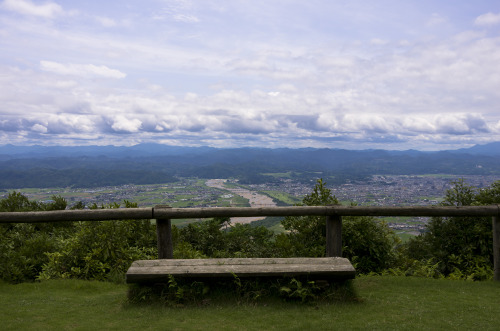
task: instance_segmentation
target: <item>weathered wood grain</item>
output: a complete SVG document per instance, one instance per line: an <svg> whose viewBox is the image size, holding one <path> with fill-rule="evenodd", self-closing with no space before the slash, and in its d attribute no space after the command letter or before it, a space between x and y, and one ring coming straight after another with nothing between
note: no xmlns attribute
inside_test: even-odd
<svg viewBox="0 0 500 331"><path fill-rule="evenodd" d="M76 210L36 211L38 212L0 212L0 223L26 223L49 222L61 222L84 221L118 220L143 219L153 219L153 208L120 208L118 209L98 209Z"/></svg>
<svg viewBox="0 0 500 331"><path fill-rule="evenodd" d="M319 276L327 278L350 279L355 278L355 270L349 260L341 257L327 257L323 258L238 258L216 259L184 259L162 260L141 260L133 262L126 275L127 283L159 282L168 280L169 275L177 277L221 278L238 276L239 277L272 277L295 276Z"/></svg>
<svg viewBox="0 0 500 331"><path fill-rule="evenodd" d="M157 237L157 241L158 259L173 259L173 244L171 223L171 219L157 219L156 222ZM168 208L172 208L167 205L156 205L154 209Z"/></svg>
<svg viewBox="0 0 500 331"><path fill-rule="evenodd" d="M500 209L498 205L482 206L413 206L395 207L373 206L336 206L300 206L256 208L245 207L185 208L132 208L88 210L70 210L35 212L0 212L0 223L29 223L63 221L87 221L133 219L173 219L196 218L227 217L281 216L302 216L306 215L317 216L441 216L445 217L458 216L500 216Z"/></svg>
<svg viewBox="0 0 500 331"><path fill-rule="evenodd" d="M326 257L342 257L342 216L326 216Z"/></svg>
<svg viewBox="0 0 500 331"><path fill-rule="evenodd" d="M493 237L493 247L494 267L494 280L499 281L500 281L500 217L493 217L492 219Z"/></svg>

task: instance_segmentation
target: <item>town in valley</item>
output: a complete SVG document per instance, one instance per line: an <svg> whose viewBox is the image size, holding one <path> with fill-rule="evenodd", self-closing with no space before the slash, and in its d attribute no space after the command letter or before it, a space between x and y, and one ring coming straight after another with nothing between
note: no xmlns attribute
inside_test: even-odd
<svg viewBox="0 0 500 331"><path fill-rule="evenodd" d="M312 180L306 183L287 178L286 174L276 174L278 180L269 183L241 185L236 179L218 179L178 178L177 182L151 185L126 185L105 187L85 188L17 189L31 200L49 203L52 196L60 196L66 199L70 207L81 201L86 207L96 206L101 207L121 205L126 200L135 203L140 207L148 207L161 204L178 208L207 207L268 207L280 205L292 205L300 203L303 197L311 192L316 182ZM350 204L378 206L426 206L435 205L442 201L448 191L457 181L462 180L467 184L480 189L500 180L500 176L416 175L373 175L369 181L355 181L339 185L330 185L325 181L334 196L343 204ZM416 235L424 231L428 217L388 217L382 219L397 233L405 237ZM248 223L263 219L261 218L234 218L232 222ZM0 193L0 198L5 198L11 192L6 190Z"/></svg>

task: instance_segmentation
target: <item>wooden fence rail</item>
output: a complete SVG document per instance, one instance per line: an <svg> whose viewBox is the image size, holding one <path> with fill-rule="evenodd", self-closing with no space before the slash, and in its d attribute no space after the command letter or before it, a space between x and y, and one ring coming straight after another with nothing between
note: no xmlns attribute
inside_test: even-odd
<svg viewBox="0 0 500 331"><path fill-rule="evenodd" d="M462 217L492 217L494 265L494 279L500 282L500 205L480 206L414 206L396 207L374 206L342 206L338 205L324 206L261 207L263 208L241 207L189 208L173 208L163 205L148 208L101 209L89 210L67 210L36 212L0 212L0 223L27 223L50 222L87 221L122 220L131 219L157 219L158 253L160 259L171 259L173 255L171 228L171 219L226 217L288 216L326 216L326 257L342 256L342 216L410 216L417 217L421 216Z"/></svg>
<svg viewBox="0 0 500 331"><path fill-rule="evenodd" d="M25 223L48 222L81 221L121 220L130 219L175 219L198 218L227 217L287 216L415 216L444 216L462 216L491 217L500 215L500 205L480 206L419 206L397 207L371 206L300 206L278 207L264 207L260 208L250 207L225 207L203 208L166 208L160 205L155 207L141 208L102 209L84 210L65 210L30 212L0 212L0 223Z"/></svg>

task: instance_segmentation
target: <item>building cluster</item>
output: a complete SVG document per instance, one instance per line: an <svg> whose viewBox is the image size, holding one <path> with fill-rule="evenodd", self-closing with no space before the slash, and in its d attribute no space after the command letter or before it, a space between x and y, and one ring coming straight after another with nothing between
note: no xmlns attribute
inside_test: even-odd
<svg viewBox="0 0 500 331"><path fill-rule="evenodd" d="M444 175L373 175L370 180L352 182L336 186L331 186L326 182L327 186L339 201L353 202L359 205L375 205L386 206L433 205L439 203L446 196L446 191L453 187L455 182L463 179L466 184L481 188L491 185L495 181L500 180L500 176L466 176ZM281 182L255 185L249 185L253 190L260 191L271 190L285 192L299 198L311 193L315 183L304 183L296 182L290 179L283 179Z"/></svg>
<svg viewBox="0 0 500 331"><path fill-rule="evenodd" d="M161 204L165 204L174 207L211 207L234 206L238 197L237 181L233 180L224 181L233 187L227 190L221 189L225 186L215 187L207 186L204 180L195 178L180 178L178 182L173 183L149 185L127 185L86 189L61 188L57 189L40 189L36 194L31 191L25 194L32 200L45 201L53 195L65 197L70 207L80 201L86 206L92 206L95 202L96 206L115 204L122 204L124 200L137 203L139 207L147 207ZM333 186L326 184L336 198L343 203L354 203L358 205L389 206L420 206L435 205L442 201L449 189L453 187L455 182L463 179L465 183L480 189L500 180L500 176L464 176L442 175L376 175L365 181L359 181ZM316 182L312 181L306 183L284 178L276 182L254 185L246 185L244 191L250 194L257 194L263 191L276 191L286 193L301 200L306 195L311 193ZM387 220L392 229L416 233L421 232L429 218L421 217ZM2 194L1 198L6 198L7 194Z"/></svg>

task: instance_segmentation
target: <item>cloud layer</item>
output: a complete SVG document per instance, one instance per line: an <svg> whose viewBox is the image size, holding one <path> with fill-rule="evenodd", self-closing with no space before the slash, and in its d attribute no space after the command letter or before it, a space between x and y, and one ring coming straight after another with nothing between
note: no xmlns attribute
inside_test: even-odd
<svg viewBox="0 0 500 331"><path fill-rule="evenodd" d="M134 2L85 6L73 1L45 2L4 0L0 6L0 46L7 51L0 54L0 135L2 143L25 144L108 144L127 145L150 141L170 144L226 146L383 148L392 149L437 149L454 148L500 140L500 34L500 9L486 1L477 3L473 10L466 1L458 1L452 10L444 5L388 1L375 5L354 1L346 5L313 1L307 3L291 1L287 6L261 1L245 4L222 1L205 2L185 1L152 1L140 7Z"/></svg>

